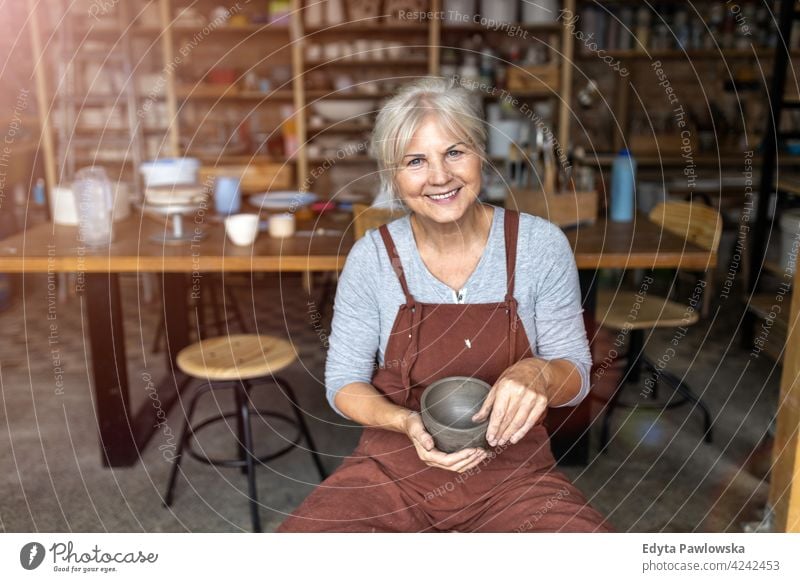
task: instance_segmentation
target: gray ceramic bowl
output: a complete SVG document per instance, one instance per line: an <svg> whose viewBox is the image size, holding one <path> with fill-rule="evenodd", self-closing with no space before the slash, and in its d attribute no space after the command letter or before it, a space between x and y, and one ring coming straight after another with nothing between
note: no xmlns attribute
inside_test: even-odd
<svg viewBox="0 0 800 582"><path fill-rule="evenodd" d="M438 449L444 452L450 453L471 447L488 447L485 438L489 419L477 424L470 419L478 412L492 387L482 380L461 376L445 377L433 383L423 393L421 400L421 414L424 425L433 438Z"/></svg>

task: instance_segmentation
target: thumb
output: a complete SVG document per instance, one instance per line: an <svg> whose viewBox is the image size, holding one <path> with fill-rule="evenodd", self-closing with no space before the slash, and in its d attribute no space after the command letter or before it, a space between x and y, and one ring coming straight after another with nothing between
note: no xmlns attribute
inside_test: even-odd
<svg viewBox="0 0 800 582"><path fill-rule="evenodd" d="M487 396L481 408L472 418L473 422L481 422L485 420L488 416L490 412L494 402L496 393L495 390L491 390Z"/></svg>
<svg viewBox="0 0 800 582"><path fill-rule="evenodd" d="M420 422L415 422L410 432L413 439L421 445L425 450L429 451L434 448L434 442L432 436L428 433L420 419Z"/></svg>

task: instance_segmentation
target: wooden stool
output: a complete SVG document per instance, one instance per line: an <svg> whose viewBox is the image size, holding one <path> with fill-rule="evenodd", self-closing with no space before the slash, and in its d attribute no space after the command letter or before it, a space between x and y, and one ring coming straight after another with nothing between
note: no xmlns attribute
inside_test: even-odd
<svg viewBox="0 0 800 582"><path fill-rule="evenodd" d="M320 476L324 480L326 474L307 425L291 387L275 374L293 363L296 358L294 347L286 340L264 335L247 334L212 338L195 343L181 350L176 359L177 366L189 376L207 381L191 398L164 500L164 507L172 504L178 471L184 451L199 461L213 466L240 467L247 475L253 531L261 532L255 477L255 461L266 462L289 452L304 438ZM191 437L205 427L232 417L236 417L237 427L238 459L213 459L194 450L191 444ZM254 412L262 417L276 418L294 425L299 431L287 445L276 452L259 457L255 457L250 416ZM201 394L223 388L233 388L237 411L217 415L194 426L190 423ZM258 380L258 384L270 383L277 386L289 400L296 418L292 419L284 414L250 408L250 389L256 385L252 380Z"/></svg>
<svg viewBox="0 0 800 582"><path fill-rule="evenodd" d="M625 291L613 292L601 289L597 295L596 312L601 319L601 326L619 331L625 330L629 337L625 366L620 383L609 400L602 419L600 437L600 453L606 453L609 437L611 416L617 408L668 409L691 402L703 417L705 442L712 442L712 422L710 410L685 382L650 359L644 353L644 332L656 328L685 328L698 322L700 316L694 311L687 311L685 306L662 297L647 295L640 296L632 292ZM661 380L673 388L674 392L666 403L624 403L620 399L625 384L639 382L642 367L651 374L654 381L652 387L653 397L657 398L657 387ZM635 319L631 318L632 306L639 306Z"/></svg>

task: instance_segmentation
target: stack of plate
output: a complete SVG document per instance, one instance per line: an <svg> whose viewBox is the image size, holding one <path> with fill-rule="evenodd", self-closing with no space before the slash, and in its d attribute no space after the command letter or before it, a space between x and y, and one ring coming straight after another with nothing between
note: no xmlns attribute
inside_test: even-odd
<svg viewBox="0 0 800 582"><path fill-rule="evenodd" d="M200 204L207 196L205 189L201 184L184 184L186 185L154 186L145 188L145 200L148 205L157 206L194 206Z"/></svg>

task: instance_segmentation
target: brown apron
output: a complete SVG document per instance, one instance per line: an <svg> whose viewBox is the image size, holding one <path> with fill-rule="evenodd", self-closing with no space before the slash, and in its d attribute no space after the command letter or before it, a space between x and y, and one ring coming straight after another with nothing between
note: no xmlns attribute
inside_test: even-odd
<svg viewBox="0 0 800 582"><path fill-rule="evenodd" d="M424 465L407 435L376 428L365 428L357 448L328 479L324 481L280 527L278 531L607 531L611 529L599 514L587 504L580 492L555 468L547 433L540 421L518 444L494 448L479 466L462 474ZM507 276L507 291L503 302L479 304L434 304L417 302L410 293L396 248L385 224L379 230L407 301L400 307L389 338L383 364L376 372L371 383L394 403L419 412L421 394L430 383L447 376L473 376L493 384L510 365L533 354L513 298L519 213L506 210L504 223Z"/></svg>

